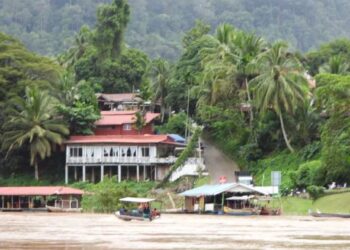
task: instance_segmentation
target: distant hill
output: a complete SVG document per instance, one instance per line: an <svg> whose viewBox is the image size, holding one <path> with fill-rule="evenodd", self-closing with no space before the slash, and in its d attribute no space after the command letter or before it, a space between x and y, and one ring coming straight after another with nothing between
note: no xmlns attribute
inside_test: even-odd
<svg viewBox="0 0 350 250"><path fill-rule="evenodd" d="M305 51L315 48L320 44L338 37L350 37L350 1L345 0L330 1L326 0L191 0L129 0L131 7L131 19L126 37L129 46L139 48L145 51L152 57L164 57L168 59L174 59L179 56L181 49L181 39L184 32L193 26L195 19L202 19L214 27L223 22L231 23L244 30L254 31L270 40L283 39L287 40L296 48ZM68 48L72 42L72 36L84 24L94 26L97 5L112 1L110 0L0 0L0 31L13 35L23 41L30 49L46 55L55 55Z"/></svg>

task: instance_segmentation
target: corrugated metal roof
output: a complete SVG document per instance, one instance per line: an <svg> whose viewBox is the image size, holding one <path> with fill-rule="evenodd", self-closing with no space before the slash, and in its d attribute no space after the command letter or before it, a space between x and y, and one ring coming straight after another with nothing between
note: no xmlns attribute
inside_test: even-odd
<svg viewBox="0 0 350 250"><path fill-rule="evenodd" d="M136 97L136 93L124 93L110 94L102 93L98 93L96 94L97 98L107 100L105 101L117 102L134 101L134 100Z"/></svg>
<svg viewBox="0 0 350 250"><path fill-rule="evenodd" d="M97 121L95 123L96 126L104 126L117 125L128 124L132 124L136 122L136 114L135 116L136 111L131 112L129 111L105 111L101 112L101 118ZM153 120L159 116L161 114L157 113L147 112L144 117L146 125L147 124L149 123Z"/></svg>
<svg viewBox="0 0 350 250"><path fill-rule="evenodd" d="M235 183L226 183L224 184L210 185L206 185L202 186L189 190L186 191L182 193L179 194L182 196L196 197L203 196L211 196L219 194L225 192L231 188L235 186Z"/></svg>
<svg viewBox="0 0 350 250"><path fill-rule="evenodd" d="M239 183L224 183L226 184L206 185L186 191L182 193L179 195L192 197L207 196L211 196L219 194L224 192L239 193L257 193L265 195L268 194L251 186L246 185Z"/></svg>
<svg viewBox="0 0 350 250"><path fill-rule="evenodd" d="M41 195L45 196L56 195L80 195L84 194L84 191L77 189L69 187L57 186L28 186L26 187L0 187L0 196L30 196Z"/></svg>

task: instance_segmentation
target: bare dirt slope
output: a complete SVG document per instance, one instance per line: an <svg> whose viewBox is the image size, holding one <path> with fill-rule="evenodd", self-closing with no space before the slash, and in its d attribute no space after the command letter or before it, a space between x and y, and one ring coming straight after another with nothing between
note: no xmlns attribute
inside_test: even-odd
<svg viewBox="0 0 350 250"><path fill-rule="evenodd" d="M219 182L220 176L226 176L227 182L231 182L235 181L235 177L234 172L239 171L239 167L236 162L235 162L218 149L214 144L207 139L201 138L204 145L204 155L203 155L205 163L213 184Z"/></svg>

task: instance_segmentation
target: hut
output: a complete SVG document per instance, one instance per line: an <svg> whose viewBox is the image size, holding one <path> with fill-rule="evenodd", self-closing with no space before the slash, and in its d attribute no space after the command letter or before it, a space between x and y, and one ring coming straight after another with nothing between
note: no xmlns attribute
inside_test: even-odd
<svg viewBox="0 0 350 250"><path fill-rule="evenodd" d="M190 212L205 212L209 211L213 212L224 211L224 206L231 205L237 201L240 203L244 200L248 200L243 198L251 197L254 195L259 196L266 196L270 194L254 187L239 183L224 183L226 184L207 185L201 186L178 194L185 197L185 211ZM239 197L244 197L242 198L237 198Z"/></svg>

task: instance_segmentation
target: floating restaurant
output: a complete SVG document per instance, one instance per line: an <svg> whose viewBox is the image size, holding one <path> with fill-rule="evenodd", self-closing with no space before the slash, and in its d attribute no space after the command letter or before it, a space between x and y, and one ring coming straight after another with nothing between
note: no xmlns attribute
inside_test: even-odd
<svg viewBox="0 0 350 250"><path fill-rule="evenodd" d="M80 202L84 191L77 189L68 187L60 186L28 186L26 187L0 187L0 207L1 211L14 211L31 210L29 211L47 210L47 206L63 209L80 209Z"/></svg>

